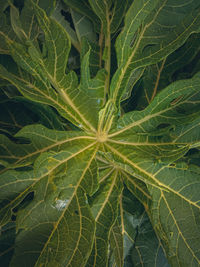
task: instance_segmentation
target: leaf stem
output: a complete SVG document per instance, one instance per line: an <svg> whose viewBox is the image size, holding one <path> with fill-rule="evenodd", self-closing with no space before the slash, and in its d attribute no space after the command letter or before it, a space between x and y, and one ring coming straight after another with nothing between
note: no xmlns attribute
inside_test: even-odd
<svg viewBox="0 0 200 267"><path fill-rule="evenodd" d="M160 69L158 69L158 72L154 88L153 93L151 97L150 103L151 102L152 102L156 95L159 84L161 74L165 64L166 58L165 58L162 63Z"/></svg>
<svg viewBox="0 0 200 267"><path fill-rule="evenodd" d="M107 26L105 38L105 42L106 56L105 63L104 67L107 72L107 75L105 83L104 100L105 102L106 100L107 95L108 97L109 91L110 81L110 77L111 59L111 37L110 28L110 24L109 9L107 4L106 14L107 22Z"/></svg>
<svg viewBox="0 0 200 267"><path fill-rule="evenodd" d="M99 54L99 68L103 67L102 66L102 57L103 43L104 36L103 33L103 24L101 24L101 31L99 37L99 45L100 49Z"/></svg>

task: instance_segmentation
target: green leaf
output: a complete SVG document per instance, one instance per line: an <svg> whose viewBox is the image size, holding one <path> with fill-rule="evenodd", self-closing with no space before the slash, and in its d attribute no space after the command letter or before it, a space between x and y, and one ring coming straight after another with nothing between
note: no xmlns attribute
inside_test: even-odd
<svg viewBox="0 0 200 267"><path fill-rule="evenodd" d="M199 40L199 34L192 34L183 46L179 48L162 61L157 63L157 64L146 67L142 80L142 85L138 90L139 95L140 93L140 98L137 103L137 109L143 109L153 100L157 93L170 84L176 77L179 72L183 74L187 71L185 78L189 78L193 76L190 71L191 67L189 69L184 65L192 64L198 55L200 49ZM142 95L141 93L142 90Z"/></svg>
<svg viewBox="0 0 200 267"><path fill-rule="evenodd" d="M120 217L120 213L117 219L110 232L110 243L112 254L113 254L112 257L109 262L110 262L109 266L116 266L114 265L121 267L123 266L124 259L124 255L123 246L124 245L123 240L123 236L121 232Z"/></svg>
<svg viewBox="0 0 200 267"><path fill-rule="evenodd" d="M40 25L45 34L46 40L45 44L48 51L48 57L44 59L38 50L29 42L28 52L26 47L16 43L11 43L10 45L13 52L13 57L18 64L32 75L34 76L34 80L30 79L20 79L17 77L8 73L3 67L1 67L0 76L5 79L9 80L13 84L26 96L32 100L37 101L54 106L61 114L63 116L78 126L95 130L93 124L97 124L96 113L89 113L82 105L82 103L92 106L95 106L86 95L80 92L77 87L77 83L75 73L71 72L69 74L65 75L67 60L70 47L70 42L66 32L61 26L51 19L47 18L43 10L34 4L33 5L36 11L37 18ZM56 89L51 91L51 84ZM89 118L89 120L85 118L86 113ZM74 96L79 95L79 100ZM47 79L51 82L46 83ZM58 32L60 37L58 40Z"/></svg>
<svg viewBox="0 0 200 267"><path fill-rule="evenodd" d="M122 1L116 0L118 1L112 1L112 10L109 12L111 13L110 18L110 29L111 33L115 33L118 29L119 28L127 10L129 0L127 0L123 1L123 6L121 2Z"/></svg>
<svg viewBox="0 0 200 267"><path fill-rule="evenodd" d="M183 44L191 33L199 31L199 1L194 0L189 3L183 0L183 5L174 6L174 2L169 1L157 1L159 0L151 1L147 0L145 1L134 1L129 10L126 16L124 29L119 36L116 43L116 49L118 61L118 69L113 77L111 84L111 88L112 98L116 99L117 103L118 103L126 90L132 76L136 69L157 63ZM173 19L169 20L168 15L171 11L174 14Z"/></svg>
<svg viewBox="0 0 200 267"><path fill-rule="evenodd" d="M174 139L174 142L179 142L184 143L189 142L193 143L192 147L194 147L199 146L200 134L199 136L200 132L199 130L200 124L200 119L198 118L196 119L190 123L185 124L187 125L182 126L182 125L175 128L173 132L171 133Z"/></svg>
<svg viewBox="0 0 200 267"><path fill-rule="evenodd" d="M125 11L127 7L127 0L124 1L122 6L121 1L117 0L116 1L108 0L101 1L99 0L94 0L96 1L89 0L89 2L92 8L101 21L103 28L105 34L109 34L107 33L109 27L111 33L115 33L120 25L124 15Z"/></svg>
<svg viewBox="0 0 200 267"><path fill-rule="evenodd" d="M0 115L0 131L5 134L9 136L16 134L20 129L29 124L38 123L42 124L48 128L59 130L65 130L64 126L60 119L54 111L47 106L41 105L21 98L14 100L5 100L0 104L0 108L4 111Z"/></svg>
<svg viewBox="0 0 200 267"><path fill-rule="evenodd" d="M1 18L0 23L0 53L3 54L10 54L10 50L5 38L5 36L7 36L13 40L16 38L16 37L13 30L10 25L10 22L8 18L5 13L2 12L5 11L1 9L0 14Z"/></svg>
<svg viewBox="0 0 200 267"><path fill-rule="evenodd" d="M104 70L102 70L98 71L95 77L91 79L89 63L90 63L90 57L91 51L90 47L88 51L85 55L82 60L81 67L81 73L80 90L83 92L87 93L95 104L95 108L97 111L95 112L98 112L103 105L104 99L104 90L105 86L106 74Z"/></svg>
<svg viewBox="0 0 200 267"><path fill-rule="evenodd" d="M60 1L58 1L56 6L54 10L54 11L51 16L60 24L63 26L63 27L67 32L70 38L72 44L79 52L80 50L80 44L78 39L77 36L76 32L71 28L70 24L64 17L61 13L64 8L64 7Z"/></svg>
<svg viewBox="0 0 200 267"><path fill-rule="evenodd" d="M46 14L49 16L50 16L54 9L56 5L56 1L55 0L51 1L41 0L37 0L36 3L37 4L44 10L45 10Z"/></svg>
<svg viewBox="0 0 200 267"><path fill-rule="evenodd" d="M13 5L11 5L10 8L11 14L10 12L11 20L11 24L14 31L17 36L21 41L25 41L27 38L27 37L25 33L22 28L21 22L19 16L19 12L17 8Z"/></svg>
<svg viewBox="0 0 200 267"><path fill-rule="evenodd" d="M25 127L16 134L15 137L24 140L28 140L31 144L17 144L16 142L12 141L7 137L3 135L1 137L1 144L0 149L1 153L1 159L6 161L10 164L10 168L14 168L18 166L25 166L31 164L38 156L44 152L51 151L57 152L61 150L66 149L75 141L75 143L80 141L87 144L93 140L95 139L86 135L82 132L70 131L57 131L48 129L41 125L32 125Z"/></svg>
<svg viewBox="0 0 200 267"><path fill-rule="evenodd" d="M13 222L9 223L1 229L0 242L0 256L1 264L6 267L7 266L9 266L10 260L13 254L15 237L15 224L16 223Z"/></svg>
<svg viewBox="0 0 200 267"><path fill-rule="evenodd" d="M94 13L88 1L82 0L64 0L62 1L75 11L89 18L95 26L95 28L99 33L100 31L100 22L97 15Z"/></svg>
<svg viewBox="0 0 200 267"><path fill-rule="evenodd" d="M164 266L169 266L166 258L164 253L161 241L156 235L153 229L147 214L144 209L140 202L126 189L123 192L123 196L120 201L120 211L118 219L116 224L113 228L110 237L111 247L113 250L115 262L112 266Z"/></svg>
<svg viewBox="0 0 200 267"><path fill-rule="evenodd" d="M97 37L95 32L94 31L92 23L87 17L75 11L71 10L71 13L75 28L76 32L79 42L80 44L83 37L84 37L93 42L96 42Z"/></svg>
<svg viewBox="0 0 200 267"><path fill-rule="evenodd" d="M136 176L132 175L127 171L123 171L123 165L121 168L121 172L124 179L124 181L129 191L136 197L138 201L143 204L145 208L148 206L152 199L150 194L147 188L146 184L138 179L137 178L137 174Z"/></svg>
<svg viewBox="0 0 200 267"><path fill-rule="evenodd" d="M89 54L89 68L91 75L91 77L95 77L95 76L100 69L101 67L100 50L100 46L95 43L90 41L85 38L82 39L81 54L81 62L88 52ZM104 72L101 69L102 73ZM105 78L104 79L105 81Z"/></svg>
<svg viewBox="0 0 200 267"><path fill-rule="evenodd" d="M182 170L174 168L163 168L158 175L160 181L166 181L166 177L171 177L170 184L174 186L175 192L154 189L150 190L152 195L153 203L151 208L153 222L156 226L156 230L164 241L165 246L167 246L166 250L169 257L169 260L173 266L180 264L182 267L192 263L194 266L198 266L200 262L199 257L199 247L198 245L200 240L199 215L199 211L200 207L199 202L199 190L200 186L199 175L196 175L193 171L187 170ZM191 231L187 232L188 226Z"/></svg>
<svg viewBox="0 0 200 267"><path fill-rule="evenodd" d="M94 0L96 1L89 0L89 3L93 10L99 18L100 19L103 26L104 33L107 34L108 34L107 30L109 26L109 10L111 6L112 2L112 0L104 0L106 1Z"/></svg>
<svg viewBox="0 0 200 267"><path fill-rule="evenodd" d="M20 174L20 172L15 172L15 183L22 181L23 176L29 177L30 190L34 192L34 199L28 206L18 211L17 224L17 228L16 247L11 266L27 266L29 263L35 266L39 266L47 261L52 265L56 260L61 266L63 263L74 264L81 264L82 266L87 259L91 251L94 232L94 222L87 201L85 193L90 194L97 188L97 183L95 171L95 166L93 162L96 150L90 149L93 143L88 146L78 147L74 147L70 150L61 152L56 154L49 153L41 155L36 162L34 166L34 171L27 172ZM18 194L23 195L28 191L22 188L22 192L13 192L10 186L10 193L8 197L12 198L12 204L17 204ZM41 248L33 253L32 252L38 245L38 241ZM67 169L65 175L59 172L63 169ZM21 257L24 253L24 244L26 248L26 256ZM46 234L41 236L39 232L45 230ZM85 248L85 253L81 255L79 251ZM75 168L77 160L79 163L79 169ZM39 215L45 211L46 216L42 217ZM67 238L68 242L63 245L63 241ZM27 217L27 212L33 214ZM49 192L53 192L49 199ZM56 251L60 251L59 255ZM34 236L34 238L29 237Z"/></svg>
<svg viewBox="0 0 200 267"><path fill-rule="evenodd" d="M92 252L86 266L106 266L108 259L108 243L109 233L112 226L116 219L117 213L117 205L122 188L122 184L119 177L117 172L113 172L108 178L101 183L98 192L94 195L90 201L91 210L95 219L96 225L96 230L93 248Z"/></svg>
<svg viewBox="0 0 200 267"><path fill-rule="evenodd" d="M21 11L20 14L17 8L11 3L6 3L9 1L4 1L2 8L0 8L1 12L1 16L0 27L1 28L0 35L0 53L6 54L10 54L10 50L9 47L6 42L5 37L7 36L13 40L18 39L16 38L17 36L19 40L24 41L28 39L32 40L36 45L36 39L38 38L39 32L39 28L36 22L35 15L31 6L31 0L27 0L26 2L25 0L24 6ZM41 7L44 8L47 13L51 13L51 12L55 5L55 1L53 1L36 0L35 2ZM7 7L10 5L10 15L9 13L5 11ZM12 27L11 29L10 25L11 23Z"/></svg>
<svg viewBox="0 0 200 267"><path fill-rule="evenodd" d="M67 60L70 48L70 42L67 34L62 27L57 24L53 19L49 19L46 15L44 11L38 7L35 3L32 2L32 5L35 11L37 18L39 24L45 35L46 43L45 41L46 47L48 51L48 56L44 63L46 71L47 71L50 77L58 83L62 83L62 80L65 73L66 63L67 65ZM59 34L62 39L58 38L58 32L60 33Z"/></svg>
<svg viewBox="0 0 200 267"><path fill-rule="evenodd" d="M131 266L182 267L200 265L200 200L199 196L200 188L200 120L199 25L199 0L171 0L127 0L123 2L117 0L69 1L46 1L20 0L2 4L0 28L0 86L1 107L0 122L0 260L5 267L84 266L133 267Z"/></svg>
<svg viewBox="0 0 200 267"><path fill-rule="evenodd" d="M141 111L137 111L129 112L120 118L117 124L115 132L116 133L110 134L110 137L118 136L130 133L139 133L145 136L145 133L149 132L149 133L153 132L153 134L159 136L159 131L166 131L168 126L172 126L190 122L198 115L199 105L199 85L200 77L198 73L191 79L178 81L172 84L167 87L159 94L155 98L152 102L145 110Z"/></svg>

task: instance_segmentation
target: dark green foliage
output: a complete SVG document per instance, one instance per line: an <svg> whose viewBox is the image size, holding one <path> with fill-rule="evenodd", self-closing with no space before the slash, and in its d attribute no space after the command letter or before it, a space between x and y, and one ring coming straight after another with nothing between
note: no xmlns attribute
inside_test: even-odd
<svg viewBox="0 0 200 267"><path fill-rule="evenodd" d="M47 1L41 0L27 0L25 1L0 1L0 172L0 266L5 267L63 267L67 266L126 267L139 266L154 267L196 267L200 265L200 115L200 0L80 0Z"/></svg>

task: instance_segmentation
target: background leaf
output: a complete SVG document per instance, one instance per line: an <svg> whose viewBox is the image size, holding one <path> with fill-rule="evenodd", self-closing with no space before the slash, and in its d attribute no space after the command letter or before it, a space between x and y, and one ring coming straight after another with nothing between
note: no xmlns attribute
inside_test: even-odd
<svg viewBox="0 0 200 267"><path fill-rule="evenodd" d="M114 226L112 232L111 237L111 245L112 249L117 251L122 250L122 254L118 259L115 255L115 262L116 266L120 266L119 262L124 258L123 262L121 262L121 266L169 266L169 265L165 256L161 242L155 233L153 229L147 214L144 209L140 202L126 189L123 192L123 196L120 203L120 211L118 220L118 224ZM119 245L122 244L120 248L117 250L117 245ZM111 266L115 266L114 264ZM114 242L115 237L115 244Z"/></svg>
<svg viewBox="0 0 200 267"><path fill-rule="evenodd" d="M192 67L187 68L187 65L193 64L199 56L199 48L200 50L199 41L199 34L192 34L188 39L184 45L179 48L174 52L157 64L146 67L145 71L141 80L142 80L140 87L134 92L133 91L134 97L138 98L137 103L137 109L143 109L152 101L156 94L167 86L175 80L182 79L191 78L193 75L192 71ZM179 75L179 77L176 76Z"/></svg>

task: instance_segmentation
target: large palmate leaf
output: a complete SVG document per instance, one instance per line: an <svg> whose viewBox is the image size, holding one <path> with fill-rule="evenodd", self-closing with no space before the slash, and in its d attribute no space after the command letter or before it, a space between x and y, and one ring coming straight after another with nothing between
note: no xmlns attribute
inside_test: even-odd
<svg viewBox="0 0 200 267"><path fill-rule="evenodd" d="M0 265L7 267L95 266L102 267L162 266L183 267L200 265L200 166L199 162L200 132L200 88L199 51L200 5L198 0L135 0L117 1L109 0L67 1L38 1L29 0L25 1L6 1L1 5L0 40L0 102L1 108L0 125ZM73 67L72 62L76 57L76 63Z"/></svg>
<svg viewBox="0 0 200 267"><path fill-rule="evenodd" d="M159 131L164 132L162 131L171 130L166 126L173 126L178 125L183 123L189 123L198 116L199 112L199 101L200 93L199 88L200 74L198 73L191 79L178 81L173 83L163 90L145 110L141 111L136 111L130 112L121 117L118 121L115 132L108 136L118 138L131 132L136 134L139 133L145 136L145 132L152 133L152 135L159 136Z"/></svg>

